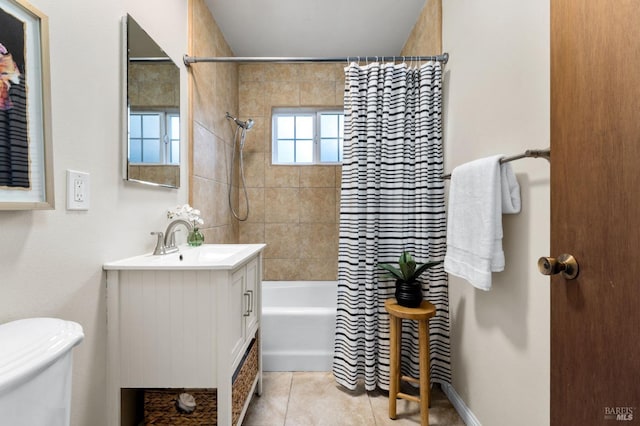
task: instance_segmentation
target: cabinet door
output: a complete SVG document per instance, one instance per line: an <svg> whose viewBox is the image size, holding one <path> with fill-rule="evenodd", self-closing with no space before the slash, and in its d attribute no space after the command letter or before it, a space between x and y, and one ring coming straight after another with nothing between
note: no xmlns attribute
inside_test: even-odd
<svg viewBox="0 0 640 426"><path fill-rule="evenodd" d="M229 332L229 340L231 347L231 358L234 362L240 353L246 337L245 330L245 317L244 315L247 311L247 304L248 297L245 290L246 284L246 270L243 266L231 275L231 281L229 287L229 317L226 324L220 324L220 326L228 326Z"/></svg>
<svg viewBox="0 0 640 426"><path fill-rule="evenodd" d="M252 338L258 326L259 312L261 301L261 294L259 284L259 266L257 257L247 264L246 271L246 294L248 294L248 309L245 314L245 326L247 338Z"/></svg>

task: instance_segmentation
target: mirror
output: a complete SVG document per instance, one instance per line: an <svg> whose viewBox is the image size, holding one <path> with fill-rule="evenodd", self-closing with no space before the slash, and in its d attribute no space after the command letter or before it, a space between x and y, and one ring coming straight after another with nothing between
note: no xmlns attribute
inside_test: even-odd
<svg viewBox="0 0 640 426"><path fill-rule="evenodd" d="M151 184L158 186L176 188L180 187L180 69L131 16L127 15L123 19L123 50L125 54L123 70L123 98L126 102L123 108L123 172L125 180Z"/></svg>

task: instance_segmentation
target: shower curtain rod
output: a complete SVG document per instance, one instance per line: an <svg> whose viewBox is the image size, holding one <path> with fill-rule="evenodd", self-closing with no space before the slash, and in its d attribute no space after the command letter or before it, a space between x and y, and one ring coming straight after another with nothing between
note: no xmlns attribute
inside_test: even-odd
<svg viewBox="0 0 640 426"><path fill-rule="evenodd" d="M446 52L440 55L430 56L359 56L337 57L193 57L188 55L184 55L183 60L185 65L189 67L192 63L205 62L250 62L254 63L261 62L292 63L337 63L355 61L361 62L388 61L438 61L447 64L450 55Z"/></svg>
<svg viewBox="0 0 640 426"><path fill-rule="evenodd" d="M502 158L500 161L501 164L517 160L524 158L543 158L549 161L551 155L550 148L545 149L532 150L527 150L523 153L509 157ZM442 179L451 179L451 174L442 175Z"/></svg>

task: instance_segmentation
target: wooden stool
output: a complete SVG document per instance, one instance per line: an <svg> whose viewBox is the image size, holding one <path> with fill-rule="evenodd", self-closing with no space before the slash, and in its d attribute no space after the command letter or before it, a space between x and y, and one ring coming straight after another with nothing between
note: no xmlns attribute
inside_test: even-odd
<svg viewBox="0 0 640 426"><path fill-rule="evenodd" d="M390 372L389 395L389 418L396 419L396 399L399 398L420 403L421 421L421 426L429 426L429 413L430 397L429 388L430 384L429 375L429 319L436 315L436 307L428 301L422 301L420 306L416 308L411 308L400 306L395 299L387 299L384 306L390 317ZM405 376L401 376L401 365L402 319L415 320L419 322L419 365L420 375L419 379ZM419 398L414 396L399 392L400 380L402 380L419 385L420 394Z"/></svg>

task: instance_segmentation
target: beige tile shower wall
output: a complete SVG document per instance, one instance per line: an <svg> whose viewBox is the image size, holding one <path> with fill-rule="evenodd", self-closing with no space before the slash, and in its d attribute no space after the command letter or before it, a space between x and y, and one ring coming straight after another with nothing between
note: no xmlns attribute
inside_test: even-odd
<svg viewBox="0 0 640 426"><path fill-rule="evenodd" d="M133 165L129 164L128 169L128 175L129 179L147 182L154 182L163 185L167 185L173 187L180 187L180 167L176 165Z"/></svg>
<svg viewBox="0 0 640 426"><path fill-rule="evenodd" d="M157 107L178 109L180 104L180 92L179 88L180 76L180 69L172 63L156 62L133 62L128 65L128 88L127 86L130 107L149 108Z"/></svg>
<svg viewBox="0 0 640 426"><path fill-rule="evenodd" d="M402 50L401 55L434 55L442 53L442 0L427 0L415 25L406 42Z"/></svg>
<svg viewBox="0 0 640 426"><path fill-rule="evenodd" d="M247 190L250 201L250 212L247 222L240 222L239 239L240 243L267 243L264 258L264 280L335 280L337 273L339 203L341 175L341 166L276 166L271 164L271 112L274 107L343 107L344 64L244 64L239 66L239 113L242 119L252 118L255 122L255 127L248 132L244 153Z"/></svg>
<svg viewBox="0 0 640 426"><path fill-rule="evenodd" d="M232 217L228 201L229 189L232 185L230 177L234 142L234 127L225 117L225 113L238 114L238 64L197 63L190 67L190 91L192 127L190 134L191 147L190 168L190 204L202 211L204 222L203 231L206 243L238 243L238 222ZM203 0L190 0L190 30L191 42L190 55L198 57L225 56L234 56ZM237 204L237 187L232 187L233 201Z"/></svg>

